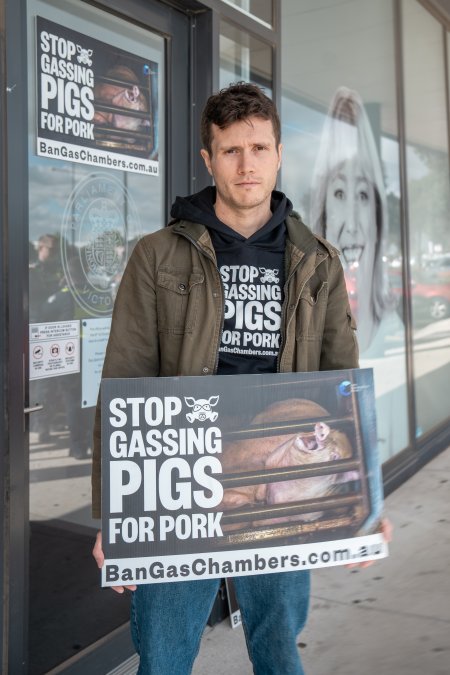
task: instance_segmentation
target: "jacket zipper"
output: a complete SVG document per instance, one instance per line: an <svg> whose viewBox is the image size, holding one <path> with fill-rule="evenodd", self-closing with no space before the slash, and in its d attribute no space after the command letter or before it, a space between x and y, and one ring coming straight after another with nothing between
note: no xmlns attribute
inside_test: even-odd
<svg viewBox="0 0 450 675"><path fill-rule="evenodd" d="M220 286L222 294L222 300L221 325L220 329L219 338L216 351L216 356L213 374L217 373L219 357L219 351L223 333L224 327L224 314L225 296L221 276L219 271L215 260L198 245L198 243L187 234L178 230L177 229L177 233L187 239L201 254L212 262L214 268L218 275L219 281Z"/></svg>
<svg viewBox="0 0 450 675"><path fill-rule="evenodd" d="M285 345L285 337L286 333L285 328L285 322L287 299L287 288L290 281L300 265L304 262L308 255L306 255L300 260L298 262L292 270L287 279L284 286L284 300L282 308L281 325L281 343L277 359L277 372L280 372L280 363ZM313 275L319 266L325 260L326 256L324 255L323 259L316 265L309 276L304 280L297 297L300 298L306 284Z"/></svg>
<svg viewBox="0 0 450 675"><path fill-rule="evenodd" d="M225 297L222 280L215 260L201 248L195 240L185 233L177 230L177 233L187 239L201 254L212 262L214 268L218 275L222 296L223 303L222 306L221 325L216 353L215 365L213 374L217 373L219 357L219 350L224 328L224 313ZM291 271L284 285L284 300L282 310L280 330L281 336L281 343L277 358L277 364L276 372L280 372L280 362L282 357L282 353L285 345L285 331L284 327L286 311L287 297L287 288L289 283L299 266L307 256L306 254L295 266ZM305 280L298 294L300 297L306 284L314 273L319 265L325 260L325 255L322 261L315 267L311 273Z"/></svg>

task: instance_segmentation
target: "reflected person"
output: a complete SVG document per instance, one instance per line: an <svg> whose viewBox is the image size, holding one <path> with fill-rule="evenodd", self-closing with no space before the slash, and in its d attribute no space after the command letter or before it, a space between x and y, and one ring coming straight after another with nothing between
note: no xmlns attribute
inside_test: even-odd
<svg viewBox="0 0 450 675"><path fill-rule="evenodd" d="M39 236L35 249L35 253L29 267L29 318L30 324L39 323L44 323L48 321L46 314L47 298L58 291L60 281L63 275L60 252L60 240L56 234L47 233ZM40 403L44 405L44 409L32 416L30 427L31 431L37 434L36 441L41 444L48 444L54 440L50 432L56 429L59 409L57 405L49 405L54 388L51 378L40 378L30 382L30 397L34 404Z"/></svg>
<svg viewBox="0 0 450 675"><path fill-rule="evenodd" d="M78 460L83 460L89 458L93 425L93 408L82 408L82 376L81 372L67 373L51 379L50 384L49 401L52 401L52 407L63 400L65 420L69 431L69 456ZM71 290L69 280L80 288L83 278L83 274L80 261L78 256L73 256L66 262L65 275L60 281L58 291L47 298L42 310L42 320L47 323L72 321L81 319L86 316L85 312L79 307Z"/></svg>

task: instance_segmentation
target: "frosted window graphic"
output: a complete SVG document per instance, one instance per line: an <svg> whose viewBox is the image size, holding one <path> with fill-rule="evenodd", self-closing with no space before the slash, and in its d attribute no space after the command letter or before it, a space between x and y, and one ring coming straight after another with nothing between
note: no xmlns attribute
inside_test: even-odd
<svg viewBox="0 0 450 675"><path fill-rule="evenodd" d="M352 308L357 320L359 344L362 354L370 347L388 314L395 306L395 301L389 290L388 273L384 251L388 224L386 198L381 166L368 118L358 93L341 86L333 98L321 137L319 152L316 160L311 191L311 206L309 222L314 232L325 237L340 249Z"/></svg>
<svg viewBox="0 0 450 675"><path fill-rule="evenodd" d="M283 150L282 187L308 226L340 249L352 311L357 321L361 366L374 368L379 450L382 462L400 451L408 445L408 421L406 391L405 331L403 320L402 251L400 216L399 154L397 132L393 15L391 1L350 0L344 3L335 0L319 3L284 0L282 16L282 134Z"/></svg>

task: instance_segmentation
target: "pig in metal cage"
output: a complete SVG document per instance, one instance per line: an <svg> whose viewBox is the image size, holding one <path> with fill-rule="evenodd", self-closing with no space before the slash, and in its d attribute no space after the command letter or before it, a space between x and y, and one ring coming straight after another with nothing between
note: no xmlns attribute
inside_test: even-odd
<svg viewBox="0 0 450 675"><path fill-rule="evenodd" d="M97 146L117 150L128 151L148 157L155 152L155 126L153 116L152 79L158 75L148 66L138 79L134 67L119 63L108 69L105 75L96 75L96 82L94 90L94 134Z"/></svg>
<svg viewBox="0 0 450 675"><path fill-rule="evenodd" d="M217 510L224 512L221 519L224 535L219 545L261 545L275 540L279 543L306 542L355 536L371 513L371 494L357 398L351 387L348 395L335 406L338 414L332 415L320 405L310 400L292 398L277 402L255 417L249 427L234 430L224 436L223 465L224 473L221 480L224 490L224 498ZM335 383L336 379L330 372L329 381Z"/></svg>

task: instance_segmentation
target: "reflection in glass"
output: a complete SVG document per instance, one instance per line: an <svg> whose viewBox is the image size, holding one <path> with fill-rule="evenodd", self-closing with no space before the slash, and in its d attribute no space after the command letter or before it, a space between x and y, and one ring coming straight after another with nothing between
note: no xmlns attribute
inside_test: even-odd
<svg viewBox="0 0 450 675"><path fill-rule="evenodd" d="M70 0L58 1L28 0L29 176L29 226L30 404L41 403L44 409L30 416L30 509L31 542L30 555L30 675L40 675L129 620L128 600L111 599L100 591L98 571L90 554L98 523L91 518L91 445L94 411L115 296L125 265L138 238L163 226L165 195L164 177L165 149L157 140L164 137L164 38L86 4ZM36 56L36 15L86 36L87 41L96 38L112 48L103 52L108 56L120 50L130 58L113 72L100 67L96 97L98 143L102 151L126 153L135 164L133 173L111 168L112 163L82 164L63 159L37 156ZM151 79L151 102L141 100L148 76L134 83L132 74L123 69L134 63L156 65L160 77ZM159 175L140 172L142 159L159 161ZM32 337L43 334L61 336L44 344ZM79 361L68 371L74 353ZM70 331L70 341L60 337ZM41 359L50 353L54 361ZM142 138L151 138L151 148Z"/></svg>
<svg viewBox="0 0 450 675"><path fill-rule="evenodd" d="M408 445L408 425L406 391L405 337L401 311L402 298L399 159L397 135L392 1L350 0L343 5L339 0L332 0L311 11L305 5L294 0L283 0L282 25L282 133L283 151L282 186L307 224L342 250L341 260L345 270L351 306L357 318L362 367L374 368L380 460L385 461Z"/></svg>
<svg viewBox="0 0 450 675"><path fill-rule="evenodd" d="M92 434L93 410L96 400L114 300L125 266L136 242L145 232L146 217L142 209L155 190L155 205L159 202L162 211L161 178L114 171L93 171L88 167L30 156L30 202L37 205L30 223L30 285L29 308L30 324L58 325L66 321L81 321L81 341L76 347L80 361L80 373L66 374L58 369L30 381L30 395L35 403L44 403L44 410L33 416L31 422L31 443L48 443L67 446L69 458L89 460ZM59 503L58 509L51 508L53 517L63 517L65 504ZM153 216L159 217L153 229L160 226L162 214L154 207ZM131 186L146 188L145 199ZM33 509L36 487L31 491ZM84 501L89 505L89 490ZM134 194L140 198L139 207Z"/></svg>
<svg viewBox="0 0 450 675"><path fill-rule="evenodd" d="M412 280L411 297L413 316L414 369L417 428L415 433L419 436L448 418L450 387L450 194L445 75L441 25L417 3L402 2L405 81L405 93L407 150L408 206L410 225L410 259Z"/></svg>
<svg viewBox="0 0 450 675"><path fill-rule="evenodd" d="M220 88L225 87L234 82L241 81L251 82L264 88L266 95L271 96L272 92L272 47L222 20L220 30Z"/></svg>

